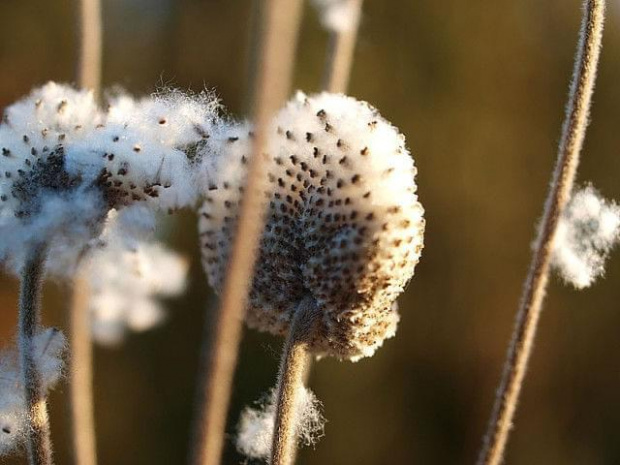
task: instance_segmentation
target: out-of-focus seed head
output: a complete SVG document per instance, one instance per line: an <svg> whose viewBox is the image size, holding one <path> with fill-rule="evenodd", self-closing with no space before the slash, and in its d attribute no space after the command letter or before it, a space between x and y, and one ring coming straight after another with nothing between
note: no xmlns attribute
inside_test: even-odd
<svg viewBox="0 0 620 465"><path fill-rule="evenodd" d="M311 295L322 312L321 326L310 345L315 354L354 360L373 354L386 338L393 336L399 317L394 302L412 276L423 246L424 213L416 195L415 168L402 135L370 105L345 96L325 93L309 97L299 93L276 117L271 128L266 160L267 179L265 189L269 204L246 319L249 326L276 334L285 334L299 302ZM203 261L210 282L216 290L222 288L244 187L248 158L251 154L252 130L246 125L240 125L214 136L210 142L211 156L205 158L204 202L200 211L200 226Z"/></svg>
<svg viewBox="0 0 620 465"><path fill-rule="evenodd" d="M107 211L140 203L154 211L161 210L171 212L194 203L196 197L194 175L188 153L197 149L193 146L208 138L208 131L217 121L217 103L208 93L192 97L176 92L136 101L126 97L114 99L105 112L96 105L92 92L76 90L68 86L49 83L6 109L0 125L0 233L5 239L0 246L0 261L9 261L18 270L24 254L32 241L63 242L62 250L79 252L88 241L99 234ZM54 245L50 244L50 263L55 261Z"/></svg>

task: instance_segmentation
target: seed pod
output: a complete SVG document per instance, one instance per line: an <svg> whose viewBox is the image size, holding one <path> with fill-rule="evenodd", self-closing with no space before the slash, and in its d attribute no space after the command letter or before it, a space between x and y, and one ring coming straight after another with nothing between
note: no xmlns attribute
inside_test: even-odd
<svg viewBox="0 0 620 465"><path fill-rule="evenodd" d="M299 94L278 114L270 128L268 150L265 158L267 177L264 188L268 203L265 226L250 294L246 320L250 327L276 334L285 334L299 302L312 295L322 313L321 323L310 346L314 354L354 360L372 355L385 338L393 336L399 317L394 301L412 276L423 246L423 209L417 198L414 178L416 171L411 157L404 144L404 137L370 105L345 96L325 93L310 97ZM200 210L200 227L203 262L210 282L217 291L222 287L246 177L247 160L251 153L252 132L247 125L239 125L214 136L209 144L210 156L205 156L204 202Z"/></svg>

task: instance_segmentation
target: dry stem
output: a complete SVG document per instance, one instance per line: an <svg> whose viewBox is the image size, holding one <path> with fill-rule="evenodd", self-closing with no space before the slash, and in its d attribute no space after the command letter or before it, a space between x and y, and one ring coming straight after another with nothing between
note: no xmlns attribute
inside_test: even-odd
<svg viewBox="0 0 620 465"><path fill-rule="evenodd" d="M101 7L100 0L79 0L79 51L77 75L78 83L79 87L85 89L92 89L98 97L100 92L102 61L102 26Z"/></svg>
<svg viewBox="0 0 620 465"><path fill-rule="evenodd" d="M196 465L217 465L220 461L223 447L226 416L229 404L234 372L237 361L243 319L247 297L252 278L257 249L263 228L264 205L264 169L262 161L267 140L267 130L270 119L289 92L293 59L301 13L301 0L265 0L263 7L263 24L259 58L260 67L258 71L254 107L255 137L248 172L248 178L238 223L229 267L222 295L222 301L215 317L214 339L211 344L203 344L203 378L199 388L198 414L193 449L192 463Z"/></svg>
<svg viewBox="0 0 620 465"><path fill-rule="evenodd" d="M558 221L570 197L586 130L600 52L605 8L605 0L585 0L584 11L574 69L558 153L558 157L539 232L529 272L524 285L522 297L511 342L508 351L502 377L491 418L477 464L482 465L498 465L502 459L531 352L548 280L550 258Z"/></svg>
<svg viewBox="0 0 620 465"><path fill-rule="evenodd" d="M70 332L71 354L70 385L70 403L72 423L72 437L75 459L75 463L79 465L96 465L96 450L93 390L92 382L93 378L93 355L88 304L90 296L90 287L87 281L77 273L73 280L72 299L70 311Z"/></svg>
<svg viewBox="0 0 620 465"><path fill-rule="evenodd" d="M271 465L290 465L294 463L296 455L297 445L298 412L300 395L303 395L305 373L308 369L310 358L307 348L309 337L314 329L317 314L316 305L312 298L308 298L300 304L293 319L283 351L277 386L277 405L271 460Z"/></svg>
<svg viewBox="0 0 620 465"><path fill-rule="evenodd" d="M322 86L323 90L334 93L344 93L347 89L352 65L360 18L363 0L348 0L354 18L353 23L349 29L337 31L331 31L328 48Z"/></svg>
<svg viewBox="0 0 620 465"><path fill-rule="evenodd" d="M40 305L46 255L46 247L42 245L37 245L30 251L23 268L21 275L21 281L19 311L19 343L21 364L20 366L22 381L24 385L26 405L28 415L27 442L29 465L53 465L50 433L49 417L47 408L46 395L42 386L42 381L36 363L35 345L34 340L40 326Z"/></svg>

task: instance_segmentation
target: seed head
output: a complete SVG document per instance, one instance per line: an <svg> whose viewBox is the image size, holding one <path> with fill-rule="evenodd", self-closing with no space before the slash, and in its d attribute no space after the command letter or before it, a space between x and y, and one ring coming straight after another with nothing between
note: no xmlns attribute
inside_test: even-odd
<svg viewBox="0 0 620 465"><path fill-rule="evenodd" d="M214 123L217 104L210 96L187 97L177 92L135 102L128 97L116 98L105 112L96 106L91 92L75 90L67 86L49 83L5 110L0 129L0 229L5 240L0 246L0 260L12 260L17 268L23 258L19 254L28 248L28 242L45 240L50 243L64 241L62 250L79 252L88 241L99 234L108 211L140 203L152 210L172 211L195 202L195 191L188 146L203 141L208 128ZM55 253L51 249L50 262Z"/></svg>
<svg viewBox="0 0 620 465"><path fill-rule="evenodd" d="M309 348L316 354L354 360L372 355L384 339L393 335L399 318L394 302L412 276L423 246L423 209L417 198L414 178L416 171L402 135L370 105L345 96L325 93L310 97L299 94L276 117L271 128L266 163L267 178L264 185L268 208L246 319L249 326L276 334L285 334L298 304L308 296L314 298L323 315L320 328ZM247 160L251 153L251 131L247 125L239 125L215 136L209 145L214 154L205 158L204 202L200 210L200 226L203 260L209 280L216 290L222 288L245 181Z"/></svg>

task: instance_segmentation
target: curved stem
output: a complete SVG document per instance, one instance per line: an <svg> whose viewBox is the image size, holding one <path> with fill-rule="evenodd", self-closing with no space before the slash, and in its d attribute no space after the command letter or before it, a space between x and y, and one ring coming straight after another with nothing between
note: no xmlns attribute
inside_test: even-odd
<svg viewBox="0 0 620 465"><path fill-rule="evenodd" d="M72 299L69 318L70 322L71 363L70 372L70 402L72 425L72 433L75 463L79 465L96 465L96 450L93 390L93 355L89 313L89 307L90 289L87 281L77 273L73 280Z"/></svg>
<svg viewBox="0 0 620 465"><path fill-rule="evenodd" d="M305 374L309 365L310 358L307 348L310 337L314 329L318 314L315 303L311 297L301 303L291 324L288 337L283 350L277 386L277 392L276 415L270 465L290 465L294 463L297 449L298 410L300 405L300 398L303 394Z"/></svg>
<svg viewBox="0 0 620 465"><path fill-rule="evenodd" d="M101 82L102 56L102 17L100 0L79 0L79 18L78 22L79 30L79 49L77 73L77 80L80 88L93 90L97 98L99 97Z"/></svg>
<svg viewBox="0 0 620 465"><path fill-rule="evenodd" d="M363 0L347 0L349 3L350 13L352 16L352 23L348 29L335 31L331 31L328 48L322 86L323 90L334 93L344 93L347 89L352 65L360 18Z"/></svg>
<svg viewBox="0 0 620 465"><path fill-rule="evenodd" d="M36 362L35 344L34 340L40 326L40 305L46 255L46 245L37 245L29 253L21 273L19 312L19 332L20 366L21 376L25 391L25 398L28 415L27 442L29 465L49 465L53 464L49 419L45 392Z"/></svg>
<svg viewBox="0 0 620 465"><path fill-rule="evenodd" d="M495 465L501 462L512 423L526 370L530 357L547 285L553 243L558 221L570 197L587 126L592 96L600 53L605 5L604 0L586 0L584 6L584 11L574 69L558 153L558 157L539 232L528 276L525 281L512 339L508 351L501 380L492 414L478 461L478 465Z"/></svg>
<svg viewBox="0 0 620 465"><path fill-rule="evenodd" d="M224 441L224 433L233 380L241 337L244 313L259 242L263 230L265 203L264 189L265 175L262 160L267 142L267 130L271 117L288 95L301 14L301 0L264 0L259 58L260 67L257 73L256 92L253 97L253 118L255 125L255 136L248 168L248 177L232 249L231 257L222 295L222 300L215 316L214 338L211 344L203 344L202 354L203 366L198 395L198 415L196 421L191 463L198 465L216 465L220 462Z"/></svg>

